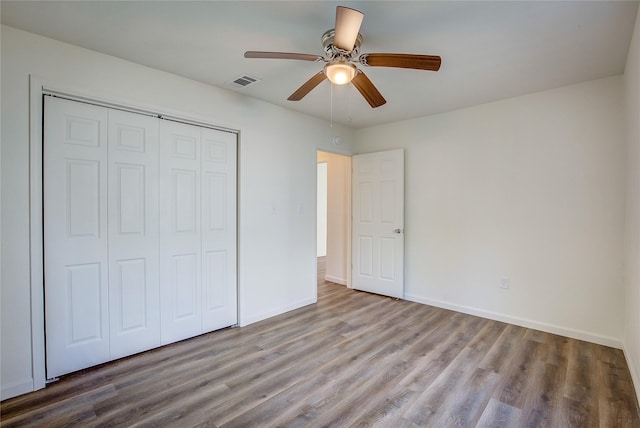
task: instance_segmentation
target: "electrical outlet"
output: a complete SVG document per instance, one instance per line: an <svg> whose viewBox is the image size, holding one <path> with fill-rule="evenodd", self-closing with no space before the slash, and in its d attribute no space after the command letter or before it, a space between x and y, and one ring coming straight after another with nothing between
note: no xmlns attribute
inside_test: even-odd
<svg viewBox="0 0 640 428"><path fill-rule="evenodd" d="M500 288L506 290L510 288L510 281L508 277L502 277L500 283Z"/></svg>

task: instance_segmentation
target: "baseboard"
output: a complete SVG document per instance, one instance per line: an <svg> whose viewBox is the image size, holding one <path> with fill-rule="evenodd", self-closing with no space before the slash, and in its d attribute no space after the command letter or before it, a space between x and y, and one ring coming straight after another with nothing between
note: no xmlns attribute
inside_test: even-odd
<svg viewBox="0 0 640 428"><path fill-rule="evenodd" d="M266 312L261 313L257 314L241 319L240 327L242 327L261 321L265 319L285 313L311 304L317 303L317 298L315 295L313 298L305 299L299 301L292 304L279 307Z"/></svg>
<svg viewBox="0 0 640 428"><path fill-rule="evenodd" d="M24 378L17 381L2 385L0 389L0 400L4 400L20 395L34 391L34 383L32 378Z"/></svg>
<svg viewBox="0 0 640 428"><path fill-rule="evenodd" d="M633 360L629 358L629 353L625 346L623 349L623 351L631 376L635 391L637 402L640 407L640 378L638 375L638 370Z"/></svg>
<svg viewBox="0 0 640 428"><path fill-rule="evenodd" d="M623 349L623 344L622 339L604 336L589 332L555 325L512 316L476 308L454 304L449 302L425 298L420 296L409 294L405 294L405 299L411 301L424 304L490 319L550 333L590 342L619 349Z"/></svg>
<svg viewBox="0 0 640 428"><path fill-rule="evenodd" d="M347 285L347 283L346 279L339 278L327 275L326 277L325 275L325 280L330 282L335 283L342 285Z"/></svg>

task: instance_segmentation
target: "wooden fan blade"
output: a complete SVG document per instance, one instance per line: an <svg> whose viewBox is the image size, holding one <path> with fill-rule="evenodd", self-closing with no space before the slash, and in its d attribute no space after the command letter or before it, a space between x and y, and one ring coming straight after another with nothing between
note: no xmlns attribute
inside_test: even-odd
<svg viewBox="0 0 640 428"><path fill-rule="evenodd" d="M246 51L244 55L245 58L255 58L278 59L290 59L294 60L317 61L322 61L324 57L316 55L296 53L276 52L252 51Z"/></svg>
<svg viewBox="0 0 640 428"><path fill-rule="evenodd" d="M425 70L434 71L438 71L441 64L441 58L438 56L426 55L404 54L374 53L367 54L364 54L359 57L359 61L364 65L373 66L404 68Z"/></svg>
<svg viewBox="0 0 640 428"><path fill-rule="evenodd" d="M375 108L383 105L387 102L381 94L369 79L361 70L358 70L355 77L351 81L356 88L371 106L373 108Z"/></svg>
<svg viewBox="0 0 640 428"><path fill-rule="evenodd" d="M352 51L354 47L364 16L362 12L349 8L341 6L338 6L336 10L336 16L334 42L333 43L335 47L347 51Z"/></svg>
<svg viewBox="0 0 640 428"><path fill-rule="evenodd" d="M323 71L321 71L312 77L307 81L290 96L288 98L289 101L299 101L305 96L312 90L327 78Z"/></svg>

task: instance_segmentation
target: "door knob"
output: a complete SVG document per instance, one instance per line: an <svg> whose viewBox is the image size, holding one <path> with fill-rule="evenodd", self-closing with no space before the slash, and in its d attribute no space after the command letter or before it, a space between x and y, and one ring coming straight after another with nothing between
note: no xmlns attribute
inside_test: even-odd
<svg viewBox="0 0 640 428"><path fill-rule="evenodd" d="M397 228L399 229L394 229L393 233L394 232L396 234L400 234L402 233L402 229Z"/></svg>

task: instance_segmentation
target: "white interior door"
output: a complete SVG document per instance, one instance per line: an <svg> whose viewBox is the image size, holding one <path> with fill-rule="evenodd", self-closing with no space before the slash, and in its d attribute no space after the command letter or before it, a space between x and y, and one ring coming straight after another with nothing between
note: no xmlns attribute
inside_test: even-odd
<svg viewBox="0 0 640 428"><path fill-rule="evenodd" d="M404 278L404 150L399 149L353 156L352 196L353 200L352 251L353 255L352 286L355 289L399 298L403 298Z"/></svg>
<svg viewBox="0 0 640 428"><path fill-rule="evenodd" d="M236 147L237 139L236 134L217 130L201 128L202 152L202 250L203 257L202 288L203 333L236 324L237 320L236 227Z"/></svg>
<svg viewBox="0 0 640 428"><path fill-rule="evenodd" d="M201 141L200 128L194 126L163 120L160 127L160 191L161 195L160 210L160 266L161 288L161 342L165 344L202 334L201 278L201 207L200 188L201 172L200 157Z"/></svg>
<svg viewBox="0 0 640 428"><path fill-rule="evenodd" d="M108 113L109 126L108 130L109 160L108 180L109 184L108 211L108 223L110 342L111 358L115 359L160 346L159 258L158 217L158 118L110 109Z"/></svg>
<svg viewBox="0 0 640 428"><path fill-rule="evenodd" d="M107 111L103 108L50 97L46 97L44 121L45 140L43 166L45 174L44 187L44 219L45 277L46 299L45 303L46 333L47 376L52 377L108 361L110 357L109 348L107 233Z"/></svg>

